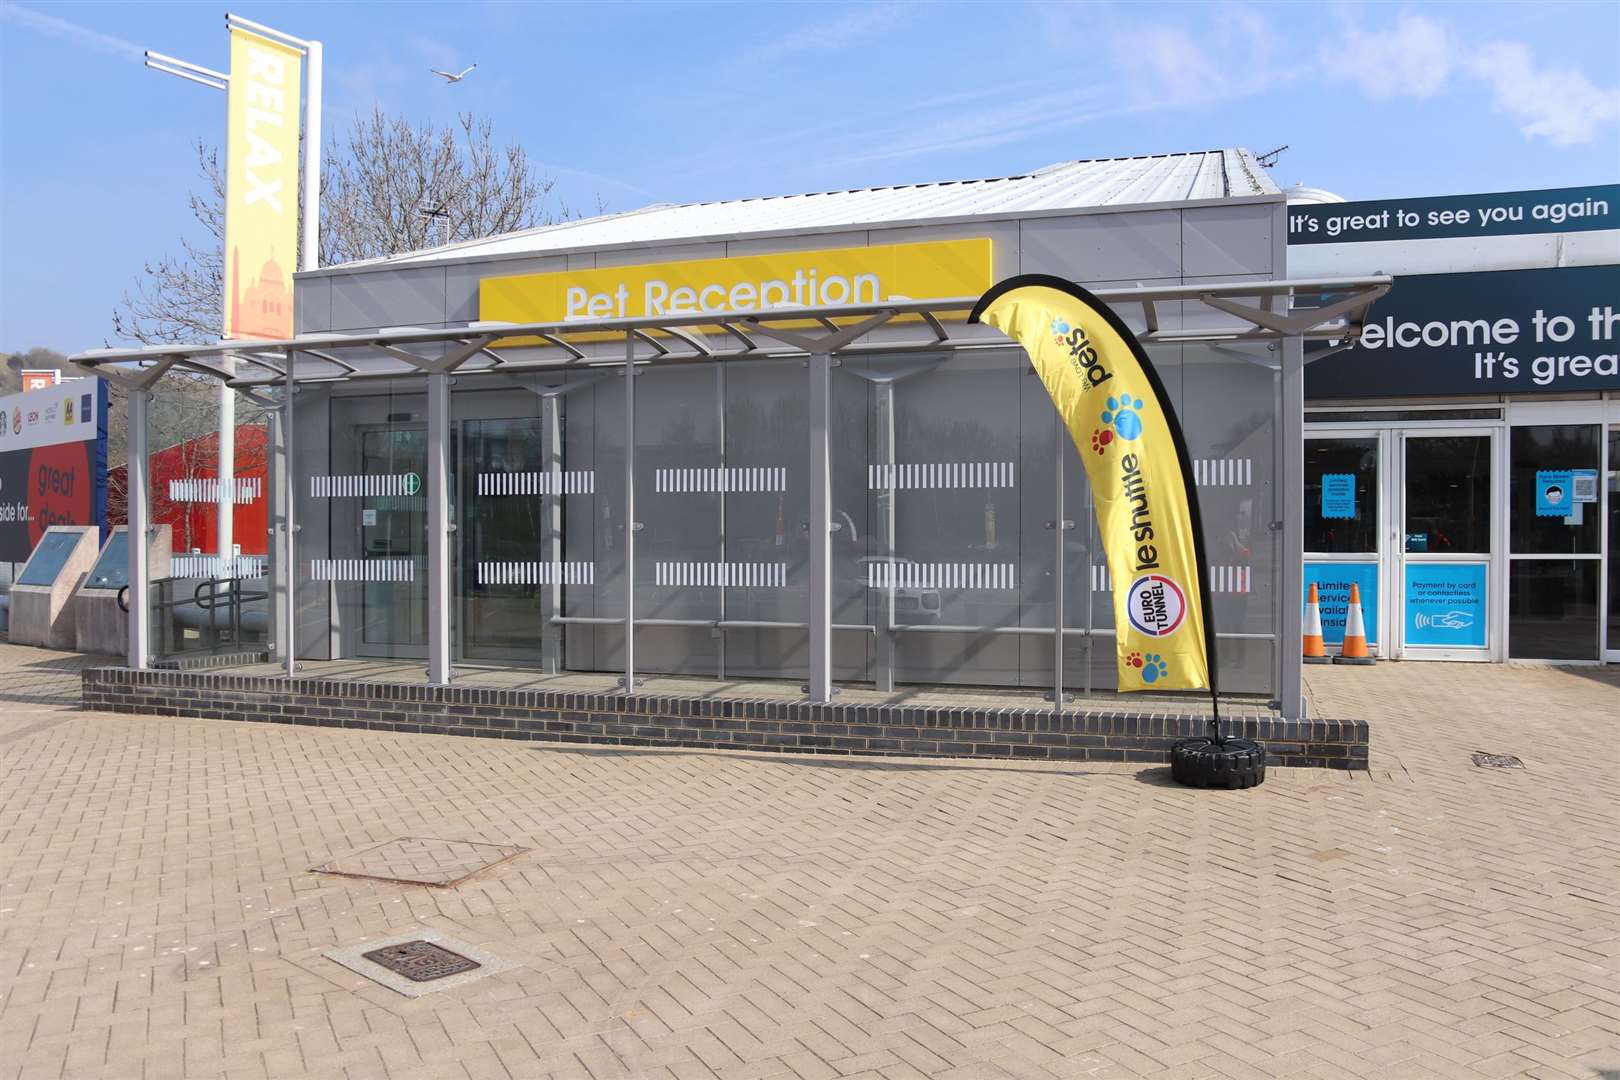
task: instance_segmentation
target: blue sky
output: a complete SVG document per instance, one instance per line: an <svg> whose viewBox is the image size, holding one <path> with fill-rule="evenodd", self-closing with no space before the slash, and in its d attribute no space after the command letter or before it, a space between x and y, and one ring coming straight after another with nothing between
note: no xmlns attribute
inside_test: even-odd
<svg viewBox="0 0 1620 1080"><path fill-rule="evenodd" d="M459 108L491 117L497 138L522 143L556 181L553 198L576 211L840 188L1021 173L1060 160L1244 145L1259 152L1289 143L1273 178L1325 187L1354 199L1590 184L1620 180L1620 4L952 4L940 3L778 4L242 3L233 12L326 43L328 132L375 104L413 119L449 120ZM110 332L111 312L147 258L172 249L192 225L185 198L197 184L190 142L223 139L224 94L143 70L139 51L149 47L221 70L228 65L223 7L202 4L0 2L0 351L44 345L68 351L100 345ZM479 66L464 83L447 87L427 70Z"/></svg>

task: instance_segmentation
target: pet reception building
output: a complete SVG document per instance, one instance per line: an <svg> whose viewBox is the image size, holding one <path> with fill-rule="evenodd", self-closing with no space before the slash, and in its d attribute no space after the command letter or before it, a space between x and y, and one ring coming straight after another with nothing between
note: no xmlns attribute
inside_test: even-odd
<svg viewBox="0 0 1620 1080"><path fill-rule="evenodd" d="M1119 755L1122 744L1062 706L1073 695L1099 697L1085 711L1127 718L1138 750L1169 734L1162 703L1114 697L1113 599L1079 456L1130 432L1131 401L1098 412L1089 446L1075 447L1021 347L964 317L994 282L1036 272L1079 282L1114 307L1146 346L1184 425L1202 508L1222 687L1256 723L1299 721L1305 345L1351 338L1389 280L1375 275L1288 276L1286 199L1247 150L1063 163L1003 178L649 208L295 275L296 334L290 338L84 353L78 364L131 385L134 416L167 369L228 381L240 420L266 427L269 554L263 578L131 580L131 668L97 700L115 708L194 676L161 668L235 665L209 685L238 687L214 706L228 715L281 678L322 686L349 705L322 723L391 723L404 702L454 702L520 726L482 695L524 693L535 710L584 694L599 713L646 711L634 702L696 686L749 698L785 690L790 705L725 703L741 736L759 719L764 745L919 752L951 748L927 727L978 726L981 752ZM563 736L732 745L709 728L552 714ZM193 603L264 611L234 638L169 632L177 609ZM961 721L918 721L898 702L909 691L956 704L990 701L983 693L1029 692ZM147 480L131 474L130 525L138 532L149 514ZM803 709L804 725L775 724L782 708ZM1260 733L1306 743L1300 726Z"/></svg>

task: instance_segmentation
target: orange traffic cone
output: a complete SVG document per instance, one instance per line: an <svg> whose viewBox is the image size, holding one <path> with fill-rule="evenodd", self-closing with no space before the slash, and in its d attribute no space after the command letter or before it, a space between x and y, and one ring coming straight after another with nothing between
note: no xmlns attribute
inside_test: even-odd
<svg viewBox="0 0 1620 1080"><path fill-rule="evenodd" d="M1304 616L1302 640L1302 659L1305 664L1325 664L1331 662L1325 651L1319 607L1318 587L1316 583L1310 583Z"/></svg>
<svg viewBox="0 0 1620 1080"><path fill-rule="evenodd" d="M1340 655L1334 658L1334 662L1339 663L1366 665L1374 664L1374 659L1369 655L1358 585L1352 582L1347 609L1345 631Z"/></svg>

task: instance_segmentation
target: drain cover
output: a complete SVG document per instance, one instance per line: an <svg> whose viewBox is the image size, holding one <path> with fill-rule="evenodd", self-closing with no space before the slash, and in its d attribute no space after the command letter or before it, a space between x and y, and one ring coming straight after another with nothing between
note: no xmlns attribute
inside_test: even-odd
<svg viewBox="0 0 1620 1080"><path fill-rule="evenodd" d="M415 982L425 982L463 973L481 967L478 962L425 940L414 940L386 946L363 954L364 958L380 965Z"/></svg>
<svg viewBox="0 0 1620 1080"><path fill-rule="evenodd" d="M1498 768L1521 769L1525 768L1522 762L1517 756L1491 754L1483 752L1473 752L1472 757L1473 763L1477 766L1487 768Z"/></svg>

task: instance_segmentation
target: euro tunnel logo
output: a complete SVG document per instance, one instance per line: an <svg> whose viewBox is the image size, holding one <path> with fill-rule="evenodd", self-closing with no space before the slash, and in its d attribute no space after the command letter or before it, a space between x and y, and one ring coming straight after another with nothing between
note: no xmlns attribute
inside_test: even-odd
<svg viewBox="0 0 1620 1080"><path fill-rule="evenodd" d="M404 487L406 495L413 496L417 494L421 488L421 482L419 474L412 472L406 474L404 480Z"/></svg>
<svg viewBox="0 0 1620 1080"><path fill-rule="evenodd" d="M1138 577L1130 586L1127 596L1127 612L1131 625L1139 632L1152 637L1164 637L1174 633L1184 623L1187 607L1186 594L1175 580L1164 574L1154 573Z"/></svg>

